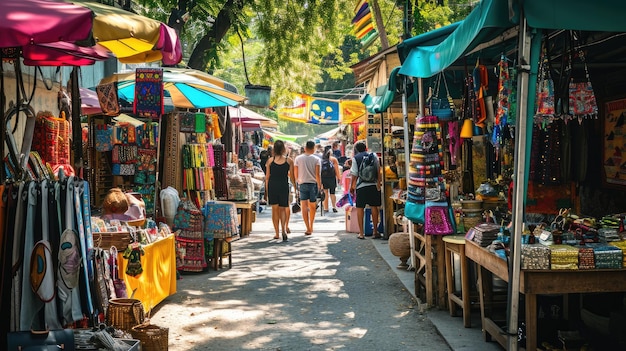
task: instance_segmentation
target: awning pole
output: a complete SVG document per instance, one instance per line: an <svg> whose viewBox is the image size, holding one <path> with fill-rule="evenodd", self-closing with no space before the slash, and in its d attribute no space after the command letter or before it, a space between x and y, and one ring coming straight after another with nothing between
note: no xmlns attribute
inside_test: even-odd
<svg viewBox="0 0 626 351"><path fill-rule="evenodd" d="M410 150L409 146L410 142L408 117L407 98L407 83L408 77L403 75L402 84L402 107L403 121L404 153L405 175L408 178L410 166ZM410 260L408 270L416 269L417 265L415 263L415 241L413 233L413 225L410 220L406 219L409 223L408 224L408 229L410 249Z"/></svg>
<svg viewBox="0 0 626 351"><path fill-rule="evenodd" d="M508 350L518 350L518 325L521 259L521 239L523 227L525 168L527 155L525 146L527 128L528 110L526 103L528 98L528 86L530 69L531 39L526 19L522 10L520 17L519 45L518 60L519 64L517 89L518 93L518 107L516 119L515 139L514 192L512 208L513 226L513 236L511 242L511 265L509 269L509 293L507 333L508 339Z"/></svg>

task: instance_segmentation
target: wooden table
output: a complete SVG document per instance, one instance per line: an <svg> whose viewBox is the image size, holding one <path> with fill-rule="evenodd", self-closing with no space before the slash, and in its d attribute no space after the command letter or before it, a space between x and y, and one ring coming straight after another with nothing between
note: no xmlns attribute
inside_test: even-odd
<svg viewBox="0 0 626 351"><path fill-rule="evenodd" d="M415 247L412 254L415 261L415 276L414 280L415 290L415 295L421 298L425 298L426 304L430 307L438 307L442 309L446 308L446 304L447 296L445 292L445 271L444 248L443 237L439 235L422 235L417 228L414 231ZM424 289L424 294L421 293Z"/></svg>
<svg viewBox="0 0 626 351"><path fill-rule="evenodd" d="M125 272L128 260L123 258L123 252L118 253L119 276L126 282L126 289L129 296L134 292L134 298L139 299L142 303L145 311L150 311L167 297L175 293L177 288L176 277L176 267L175 236L172 234L167 237L153 243L143 246L144 255L140 258L143 271L140 275L134 276L126 275Z"/></svg>
<svg viewBox="0 0 626 351"><path fill-rule="evenodd" d="M520 291L525 296L526 350L537 350L537 295L542 294L598 293L603 292L626 292L626 269L595 269L593 270L520 270ZM472 241L466 240L465 255L479 266L478 273L481 315L483 332L486 342L492 337L506 349L508 345L507 339L501 328L492 320L489 310L484 307L491 295L491 280L492 274L507 282L509 281L507 262L486 250Z"/></svg>
<svg viewBox="0 0 626 351"><path fill-rule="evenodd" d="M257 200L250 200L248 201L231 201L235 204L236 208L241 209L241 232L240 234L242 238L249 236L252 229L253 212L256 207Z"/></svg>

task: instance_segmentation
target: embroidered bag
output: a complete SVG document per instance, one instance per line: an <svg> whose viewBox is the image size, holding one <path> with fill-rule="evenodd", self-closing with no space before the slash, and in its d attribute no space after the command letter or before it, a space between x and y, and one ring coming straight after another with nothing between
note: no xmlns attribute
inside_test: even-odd
<svg viewBox="0 0 626 351"><path fill-rule="evenodd" d="M586 82L578 82L570 81L569 88L569 114L576 118L591 117L596 117L598 112L597 104L590 78L586 62L582 50L580 50L578 54L584 66Z"/></svg>
<svg viewBox="0 0 626 351"><path fill-rule="evenodd" d="M424 234L429 235L448 235L454 233L454 228L450 216L450 208L446 201L438 201L434 202L427 202L425 207L424 230Z"/></svg>

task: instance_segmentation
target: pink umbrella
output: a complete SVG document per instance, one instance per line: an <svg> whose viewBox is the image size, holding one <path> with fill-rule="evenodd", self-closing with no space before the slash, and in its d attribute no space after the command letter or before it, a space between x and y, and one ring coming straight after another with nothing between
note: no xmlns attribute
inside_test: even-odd
<svg viewBox="0 0 626 351"><path fill-rule="evenodd" d="M84 7L64 2L45 0L3 0L0 9L0 47L21 47L34 44L43 44L62 41L71 42L86 40L91 38L93 15L92 11Z"/></svg>

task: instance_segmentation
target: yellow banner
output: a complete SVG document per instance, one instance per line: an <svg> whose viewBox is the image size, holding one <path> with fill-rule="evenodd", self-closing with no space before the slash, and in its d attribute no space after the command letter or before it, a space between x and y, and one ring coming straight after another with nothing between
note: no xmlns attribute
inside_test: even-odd
<svg viewBox="0 0 626 351"><path fill-rule="evenodd" d="M295 94L293 102L290 107L286 107L278 108L277 111L278 118L281 119L296 122L307 123L309 120L309 112L310 96L305 94Z"/></svg>

